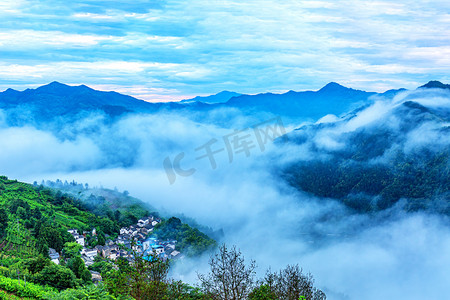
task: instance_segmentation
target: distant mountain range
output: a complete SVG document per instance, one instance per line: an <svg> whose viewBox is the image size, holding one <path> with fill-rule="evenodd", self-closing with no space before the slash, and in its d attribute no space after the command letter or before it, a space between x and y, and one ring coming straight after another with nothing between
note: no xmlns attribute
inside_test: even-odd
<svg viewBox="0 0 450 300"><path fill-rule="evenodd" d="M295 118L299 115L305 118L312 119L316 119L321 117L326 114L334 114L339 115L353 108L356 108L369 102L369 97L375 95L376 93L362 91L344 87L344 86L331 82L321 89L317 91L308 91L298 92L292 91L282 94L275 94L269 93L254 95L243 95L231 98L226 104L228 106L238 108L250 114L260 111L270 112L276 115Z"/></svg>
<svg viewBox="0 0 450 300"><path fill-rule="evenodd" d="M194 98L185 100L183 100L179 103L186 103L201 102L209 104L225 103L231 99L233 97L237 97L243 95L238 93L226 91L222 91L217 94L208 96L198 96Z"/></svg>
<svg viewBox="0 0 450 300"><path fill-rule="evenodd" d="M199 97L178 102L160 103L151 103L114 92L97 91L84 85L78 86L70 86L57 82L53 82L35 89L28 89L22 92L10 89L0 93L0 108L8 114L7 122L12 125L46 122L59 117L71 117L92 112L102 112L112 118L131 113L153 113L162 111L179 113L189 115L193 112L209 112L216 109L231 108L237 109L246 115L267 114L280 116L298 121L309 120L316 120L327 114L339 115L372 102L371 97L376 95L390 97L403 90L391 90L381 94L357 90L345 87L336 83L330 83L318 91L289 92L281 94L268 93L253 95L244 95L226 91L206 97ZM421 87L424 88L449 88L449 86L436 81L432 81Z"/></svg>
<svg viewBox="0 0 450 300"><path fill-rule="evenodd" d="M102 110L113 115L120 114L126 112L149 112L154 111L165 104L151 103L118 93L98 91L84 85L76 86L70 86L57 82L53 82L35 89L28 89L22 92L11 89L9 89L0 94L0 107L4 109L14 108L20 106L26 107L32 111L39 112L49 116L61 115L77 113L81 111Z"/></svg>

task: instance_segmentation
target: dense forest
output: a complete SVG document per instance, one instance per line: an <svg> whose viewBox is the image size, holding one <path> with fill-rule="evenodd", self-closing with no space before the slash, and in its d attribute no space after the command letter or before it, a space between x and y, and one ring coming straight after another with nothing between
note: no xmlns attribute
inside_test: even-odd
<svg viewBox="0 0 450 300"><path fill-rule="evenodd" d="M297 145L307 146L312 154L312 159L294 161L282 169L282 175L293 187L320 197L337 199L350 208L358 212L378 211L391 207L401 200L406 211L430 210L450 216L450 193L449 189L450 175L450 167L448 139L435 137L448 135L450 129L447 124L449 120L446 111L435 108L428 108L414 101L406 101L400 105L395 106L385 115L366 125L350 131L344 128L358 116L352 114L334 123L305 126L291 133L291 142ZM332 137L335 147L327 148L326 146L311 142L320 139L325 133Z"/></svg>
<svg viewBox="0 0 450 300"><path fill-rule="evenodd" d="M412 157L404 156L400 152L391 165L379 164L370 164L354 160L349 160L337 158L327 161L304 162L293 165L286 170L285 177L291 185L318 196L338 199L351 208L359 212L366 212L387 209L396 203L401 199L405 199L405 208L410 211L432 209L450 216L450 207L448 199L450 195L448 183L450 179L449 164L449 153L446 151L434 153L424 153L420 158L416 156Z"/></svg>

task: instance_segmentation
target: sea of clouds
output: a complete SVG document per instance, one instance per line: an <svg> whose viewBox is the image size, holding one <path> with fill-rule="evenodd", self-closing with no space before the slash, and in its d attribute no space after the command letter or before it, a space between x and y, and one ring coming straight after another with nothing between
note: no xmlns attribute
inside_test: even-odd
<svg viewBox="0 0 450 300"><path fill-rule="evenodd" d="M351 212L336 200L318 198L294 189L286 184L275 171L292 161L313 159L316 154L311 148L332 151L346 146L345 134L362 128L373 129L381 122L394 129L398 124L394 110L406 101L413 100L426 107L448 111L450 104L450 93L439 91L404 92L392 99L379 99L372 105L354 114L350 119L328 116L317 123L334 125L316 131L301 145L289 143L266 143L263 151L255 138L254 125L263 126L265 121L273 125L279 120L262 119L246 122L235 112L217 111L215 117L227 118L227 126L217 125L209 119L176 114L129 115L109 123L104 115L96 114L50 129L30 126L12 127L7 124L7 111L0 111L0 158L1 174L28 182L61 179L128 191L134 196L148 202L168 215L181 213L215 229L223 228L225 235L222 242L237 245L248 259L257 260L259 276L269 267L275 270L296 263L313 274L317 286L325 291L330 299L444 299L450 292L450 230L448 217L425 212L406 213L402 209L402 203L385 211L368 215ZM449 150L450 138L441 131L448 123L431 120L408 134L402 146L406 152L419 147L436 147ZM196 272L204 272L207 267L207 256L194 261L185 260L172 271L175 277L195 283ZM249 136L253 143L249 153L235 151L231 158L224 137L233 137L236 129ZM172 162L179 153L185 154L179 168L196 171L188 176L177 175L172 184L163 163L167 158ZM215 169L208 158L198 158L206 153L200 149L213 139L212 150L224 149L214 155Z"/></svg>

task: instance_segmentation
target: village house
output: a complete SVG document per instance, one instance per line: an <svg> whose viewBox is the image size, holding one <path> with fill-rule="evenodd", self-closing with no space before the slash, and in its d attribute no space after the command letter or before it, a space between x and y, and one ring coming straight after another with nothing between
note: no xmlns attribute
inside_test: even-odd
<svg viewBox="0 0 450 300"><path fill-rule="evenodd" d="M142 219L138 220L137 226L142 227L150 223L148 222L150 221L147 217L147 219Z"/></svg>
<svg viewBox="0 0 450 300"><path fill-rule="evenodd" d="M94 264L94 259L95 258L84 255L82 255L81 257L84 262L85 266L88 267Z"/></svg>
<svg viewBox="0 0 450 300"><path fill-rule="evenodd" d="M55 249L51 248L49 248L49 256L52 262L56 263L54 264L59 264L60 255L59 254Z"/></svg>
<svg viewBox="0 0 450 300"><path fill-rule="evenodd" d="M171 240L173 241L168 241L160 243L166 248L171 248L173 251L175 248L176 240Z"/></svg>
<svg viewBox="0 0 450 300"><path fill-rule="evenodd" d="M102 252L103 246L99 245L97 245L93 248L97 251L97 254L102 255Z"/></svg>
<svg viewBox="0 0 450 300"><path fill-rule="evenodd" d="M102 279L101 274L98 272L94 271L90 271L92 278L92 280L94 284L99 284L97 283L102 281Z"/></svg>
<svg viewBox="0 0 450 300"><path fill-rule="evenodd" d="M119 244L126 244L124 243L129 240L126 238L124 237L126 236L121 235L120 234L116 240L116 243Z"/></svg>
<svg viewBox="0 0 450 300"><path fill-rule="evenodd" d="M78 235L78 233L77 229L71 229L67 230L71 235Z"/></svg>
<svg viewBox="0 0 450 300"><path fill-rule="evenodd" d="M131 232L132 231L127 228L124 227L120 229L120 235L123 235L131 233Z"/></svg>
<svg viewBox="0 0 450 300"><path fill-rule="evenodd" d="M126 241L123 245L126 249L131 249L132 248L131 243L130 241Z"/></svg>
<svg viewBox="0 0 450 300"><path fill-rule="evenodd" d="M74 235L75 241L79 244L83 246L85 246L85 240L84 236L80 235Z"/></svg>
<svg viewBox="0 0 450 300"><path fill-rule="evenodd" d="M117 255L118 257L122 257L127 258L129 255L127 251L125 250L119 250L118 252L117 250Z"/></svg>
<svg viewBox="0 0 450 300"><path fill-rule="evenodd" d="M97 249L93 248L95 249L88 249L84 247L82 248L84 249L82 249L80 254L83 254L89 257L93 257L97 256L98 252L97 253Z"/></svg>
<svg viewBox="0 0 450 300"><path fill-rule="evenodd" d="M111 260L115 260L120 256L119 252L114 250L115 251L111 251L107 257L107 258Z"/></svg>
<svg viewBox="0 0 450 300"><path fill-rule="evenodd" d="M180 254L180 252L175 250L171 252L170 255L171 258L175 258L179 256Z"/></svg>
<svg viewBox="0 0 450 300"><path fill-rule="evenodd" d="M164 253L164 247L161 245L152 245L152 252L156 254L157 255Z"/></svg>
<svg viewBox="0 0 450 300"><path fill-rule="evenodd" d="M108 258L113 252L117 252L119 249L118 245L114 244L110 245L105 245L102 249L102 256L106 258Z"/></svg>
<svg viewBox="0 0 450 300"><path fill-rule="evenodd" d="M181 253L175 250L176 240L160 241L155 238L146 238L153 230L155 225L162 221L151 216L149 217L140 219L137 224L121 228L119 236L114 241L108 238L110 236L105 234L106 240L104 246L98 245L91 249L85 248L85 236L79 235L77 229L69 229L68 231L75 239L77 243L83 246L80 252L82 258L86 266L92 265L96 256L100 255L111 260L115 260L119 257L123 257L130 261L133 259L133 254L127 249L131 249L140 254L151 255L155 255L164 260L171 258L177 258L181 257ZM59 254L52 248L49 252L50 257L55 263L59 263ZM94 282L101 280L101 276L91 271ZM93 236L97 233L95 228L88 232L82 232L85 234L92 233ZM117 245L123 245L124 250ZM133 240L136 244L131 244Z"/></svg>
<svg viewBox="0 0 450 300"><path fill-rule="evenodd" d="M85 246L85 237L83 235L79 235L78 232L78 230L74 229L71 229L67 230L74 238L77 243L83 246Z"/></svg>
<svg viewBox="0 0 450 300"><path fill-rule="evenodd" d="M146 225L142 228L145 228L147 230L147 234L153 231L153 227L155 227L150 223Z"/></svg>

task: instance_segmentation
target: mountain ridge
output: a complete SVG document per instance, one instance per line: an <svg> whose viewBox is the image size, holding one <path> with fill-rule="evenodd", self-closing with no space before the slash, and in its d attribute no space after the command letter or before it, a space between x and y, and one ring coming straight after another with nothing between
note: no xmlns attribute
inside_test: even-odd
<svg viewBox="0 0 450 300"><path fill-rule="evenodd" d="M450 89L450 84L445 84L439 81L433 80L431 81L430 81L426 84L419 87L420 88L435 88L446 89Z"/></svg>
<svg viewBox="0 0 450 300"><path fill-rule="evenodd" d="M370 96L379 95L385 97L393 97L404 89L392 90L381 93L370 92L349 88L332 81L317 91L289 91L281 94L271 93L262 93L254 95L249 95L232 92L224 91L214 95L177 102L163 103L165 102L152 103L112 91L99 91L84 85L73 86L54 81L38 88L19 91L10 88L0 93L0 109L6 111L8 116L8 122L13 125L22 125L30 121L40 123L50 121L62 116L75 116L83 112L102 112L106 115L113 118L132 113L178 112L182 114L190 116L194 113L208 113L216 109L230 108L237 109L245 115L252 116L259 115L259 120L264 116L280 116L295 122L317 120L327 114L342 115L342 114L373 102ZM438 87L445 88L449 86L436 81L432 81L421 87Z"/></svg>
<svg viewBox="0 0 450 300"><path fill-rule="evenodd" d="M243 94L232 92L224 90L216 94L207 96L197 96L193 98L184 100L181 100L180 103L184 103L201 102L209 104L221 103L225 103L226 102L233 97L239 96Z"/></svg>

